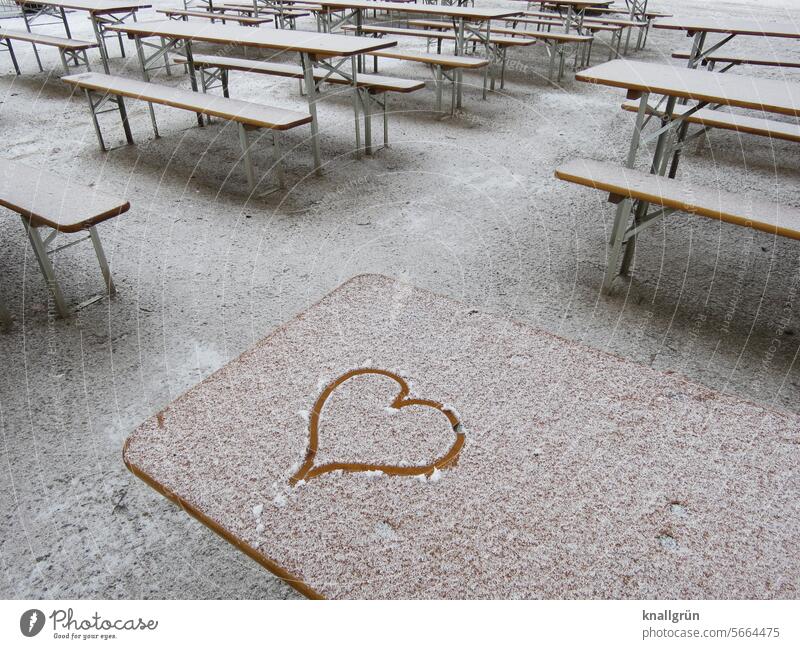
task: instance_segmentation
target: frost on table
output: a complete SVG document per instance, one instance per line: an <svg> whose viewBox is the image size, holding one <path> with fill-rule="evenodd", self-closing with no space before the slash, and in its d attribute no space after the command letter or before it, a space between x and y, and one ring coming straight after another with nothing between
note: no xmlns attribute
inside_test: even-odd
<svg viewBox="0 0 800 649"><path fill-rule="evenodd" d="M392 309L394 293L409 289L381 276L358 276L146 421L130 438L124 456L135 472L306 594L331 597L740 598L797 598L800 569L800 417L761 407L515 323L477 312L462 304L413 288L400 313ZM366 357L376 369L402 368L417 397L449 405L468 432L456 462L425 476L388 476L379 471L326 473L292 486L289 480L307 457L309 417L322 390L346 372L362 366ZM388 413L398 385L382 375L360 375L340 384L320 411L317 464L335 461L406 466L432 461L453 443L454 430L440 410L414 406Z"/></svg>

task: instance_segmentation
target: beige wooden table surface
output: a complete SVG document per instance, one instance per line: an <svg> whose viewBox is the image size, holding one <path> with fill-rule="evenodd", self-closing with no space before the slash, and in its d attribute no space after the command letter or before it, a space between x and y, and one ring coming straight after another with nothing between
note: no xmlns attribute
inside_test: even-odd
<svg viewBox="0 0 800 649"><path fill-rule="evenodd" d="M358 276L279 329L141 425L126 442L123 458L133 473L305 595L333 598L790 598L796 596L794 576L800 572L800 443L800 419L586 347L380 276Z"/></svg>
<svg viewBox="0 0 800 649"><path fill-rule="evenodd" d="M360 153L359 107L358 87L356 83L358 71L357 55L395 46L397 41L295 30L273 29L214 24L186 21L161 20L148 22L115 25L108 28L127 34L135 39L143 76L148 81L150 63L156 61L160 67L161 58L171 51L181 49L188 60L192 61L192 42L200 42L251 47L267 50L295 53L299 55L304 71L306 95L311 116L312 146L316 171L321 174L321 159L318 121L316 107L317 93L313 73L313 62L327 69L334 70L339 74L348 76L342 68L334 68L324 59L339 57L351 58L351 71L349 77L353 79L354 105L356 132L356 151ZM198 90L194 67L190 63L189 70L193 89ZM155 45L144 42L148 38L156 38L162 41ZM147 57L144 50L146 44L156 51Z"/></svg>

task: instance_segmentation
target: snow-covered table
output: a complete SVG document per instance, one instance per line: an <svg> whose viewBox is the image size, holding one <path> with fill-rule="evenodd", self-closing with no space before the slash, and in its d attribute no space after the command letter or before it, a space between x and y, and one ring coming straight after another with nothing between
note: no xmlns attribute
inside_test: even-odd
<svg viewBox="0 0 800 649"><path fill-rule="evenodd" d="M151 5L134 0L15 0L22 9L23 17L28 31L31 31L31 26L36 20L51 17L57 18L63 25L68 39L72 37L65 10L79 11L88 13L93 26L105 72L109 73L108 62L109 54L104 40L108 37L106 26L113 24L119 24L131 17L135 22L137 11L151 7ZM125 56L122 39L117 35L122 56ZM34 45L35 55L41 66L37 52Z"/></svg>
<svg viewBox="0 0 800 649"><path fill-rule="evenodd" d="M687 36L693 38L692 48L688 61L688 68L695 68L703 58L713 53L737 36L750 36L779 38L800 39L800 26L789 22L761 21L754 18L741 19L723 16L718 18L674 18L656 22L653 26L659 29L685 31ZM706 41L709 34L717 34L725 37L707 48Z"/></svg>
<svg viewBox="0 0 800 649"><path fill-rule="evenodd" d="M338 598L780 598L796 597L800 570L800 416L765 408L554 336L380 276L357 276L142 424L125 443L124 462L138 476L305 595Z"/></svg>

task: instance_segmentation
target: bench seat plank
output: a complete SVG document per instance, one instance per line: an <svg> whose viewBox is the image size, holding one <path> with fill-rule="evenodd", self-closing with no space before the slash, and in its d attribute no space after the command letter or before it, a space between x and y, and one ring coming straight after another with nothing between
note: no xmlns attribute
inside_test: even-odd
<svg viewBox="0 0 800 649"><path fill-rule="evenodd" d="M555 172L556 178L607 192L613 195L640 200L670 208L735 224L794 239L800 239L800 210L764 200L731 193L622 167L618 164L584 159L577 159L562 165Z"/></svg>
<svg viewBox="0 0 800 649"><path fill-rule="evenodd" d="M787 61L779 59L775 57L755 57L747 56L717 55L714 54L703 57L703 62L728 63L747 65L779 67L794 68L800 68L800 61ZM672 58L683 60L689 60L692 54L688 51L676 51L672 53Z"/></svg>
<svg viewBox="0 0 800 649"><path fill-rule="evenodd" d="M425 38L431 39L456 40L456 35L454 31L436 31L425 29L417 29L371 26L361 26L360 31L365 34L377 34L396 35ZM489 40L490 43L503 46L525 46L534 44L539 35L530 34L528 38L516 38L492 35ZM472 35L465 38L468 42L482 42L477 36ZM343 26L343 31L355 31L359 28L350 25Z"/></svg>
<svg viewBox="0 0 800 649"><path fill-rule="evenodd" d="M687 122L726 130L731 130L795 142L800 142L800 124L795 123L779 122L772 120L735 114L704 108L697 111L685 119ZM639 101L626 101L622 106L624 110L631 112L637 112L639 107ZM664 111L657 111L648 106L648 112L661 116ZM681 110L681 107L676 107L676 116L687 111L692 107Z"/></svg>
<svg viewBox="0 0 800 649"><path fill-rule="evenodd" d="M23 41L41 45L57 47L61 49L74 50L82 50L97 47L97 43L43 34L33 33L23 30L17 30L0 28L0 39L7 39Z"/></svg>
<svg viewBox="0 0 800 649"><path fill-rule="evenodd" d="M303 78L304 74L302 66L294 64L207 55L194 55L193 60L195 66L220 67L236 71L260 73L292 78ZM361 73L357 76L358 86L374 92L384 92L388 91L405 93L414 91L425 87L425 82L409 79L389 77L381 75ZM350 80L345 77L331 75L324 80L329 83L343 85L352 85ZM329 73L324 69L314 68L314 77L316 81L322 80ZM175 61L182 64L188 61L183 57L176 57Z"/></svg>
<svg viewBox="0 0 800 649"><path fill-rule="evenodd" d="M218 12L195 11L176 9L157 9L156 11L169 17L198 18L213 21L238 23L244 25L259 25L272 22L274 17L270 16L253 17L245 16L231 16Z"/></svg>
<svg viewBox="0 0 800 649"><path fill-rule="evenodd" d="M445 68L459 68L476 69L488 65L488 60L479 58L462 56L417 52L400 51L393 49L383 49L369 55L381 58L385 58L401 60L406 60L415 62L439 65Z"/></svg>
<svg viewBox="0 0 800 649"><path fill-rule="evenodd" d="M129 203L74 181L18 162L0 159L0 205L13 211L28 219L34 227L46 226L65 233L71 233L81 231L130 210Z"/></svg>
<svg viewBox="0 0 800 649"><path fill-rule="evenodd" d="M216 95L200 93L137 80L91 72L62 77L62 80L75 86L103 93L108 92L114 94L201 113L257 127L279 130L285 130L311 122L310 114L292 110L272 107L236 99L225 98Z"/></svg>

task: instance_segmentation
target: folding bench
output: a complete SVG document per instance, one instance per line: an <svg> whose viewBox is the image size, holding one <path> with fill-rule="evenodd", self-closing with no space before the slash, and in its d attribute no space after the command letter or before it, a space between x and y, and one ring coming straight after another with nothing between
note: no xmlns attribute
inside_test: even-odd
<svg viewBox="0 0 800 649"><path fill-rule="evenodd" d="M708 71L714 71L717 64L725 64L724 68L718 71L721 73L725 72L738 65L748 65L769 67L790 68L800 68L800 61L796 60L785 60L774 56L770 57L757 57L710 54L702 58L701 64L706 67ZM687 51L676 51L672 53L672 58L683 60L689 60L691 57L691 53Z"/></svg>
<svg viewBox="0 0 800 649"><path fill-rule="evenodd" d="M201 74L201 86L204 92L219 85L225 97L229 97L229 70L256 73L304 80L304 72L301 65L268 61L208 55L193 55L192 64ZM388 145L388 102L387 97L389 92L408 93L424 88L425 83L421 81L383 76L375 74L357 74L357 83L364 114L365 132L365 144L367 153L372 152L371 123L372 110L370 103L375 102L383 111L384 145ZM315 68L313 72L315 82L319 85L324 82L352 87L352 81L344 76L339 76L320 68ZM188 59L178 56L175 61L180 64L188 65ZM382 95L382 101L378 99L376 95Z"/></svg>
<svg viewBox="0 0 800 649"><path fill-rule="evenodd" d="M63 317L68 317L70 313L55 275L50 255L88 239L92 242L108 294L116 293L108 263L95 225L130 210L129 203L63 177L16 162L0 159L0 205L20 215L38 263L53 297L57 311ZM88 236L54 248L48 248L57 235L75 233L88 230ZM78 305L79 309L100 299L105 295L98 295ZM0 304L0 321L8 320L8 311ZM49 228L51 233L43 238L39 232L41 228Z"/></svg>
<svg viewBox="0 0 800 649"><path fill-rule="evenodd" d="M176 88L148 82L97 73L84 73L61 78L67 83L84 90L88 101L98 141L102 151L106 150L97 116L101 107L107 102L115 102L128 143L134 144L128 121L124 98L136 99L197 113L199 125L203 125L202 114L220 118L237 123L249 188L254 191L257 185L251 157L248 134L250 130L267 129L272 132L276 174L278 182L276 189L283 187L283 176L280 161L280 151L277 132L294 128L311 122L312 118L310 114ZM155 136L159 137L154 115L151 111Z"/></svg>
<svg viewBox="0 0 800 649"><path fill-rule="evenodd" d="M64 70L68 74L70 73L69 62L76 66L85 64L87 71L91 69L89 64L87 50L98 46L96 43L55 36L33 33L26 31L0 28L0 45L9 53L17 75L21 73L12 45L12 41L26 42L31 43L35 51L36 45L50 46L58 48ZM37 61L40 71L44 71L37 54Z"/></svg>
<svg viewBox="0 0 800 649"><path fill-rule="evenodd" d="M655 208L629 224L620 219L615 224L611 237L611 250L603 283L603 292L608 293L621 265L621 274L627 274L637 235L673 212L685 212L793 239L800 240L800 209L669 178L623 167L618 164L584 159L577 159L562 165L555 172L556 178L609 193L609 202L625 205L627 212L631 212L634 200Z"/></svg>

